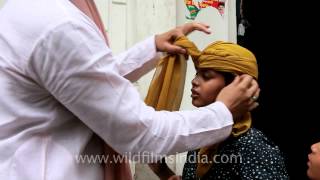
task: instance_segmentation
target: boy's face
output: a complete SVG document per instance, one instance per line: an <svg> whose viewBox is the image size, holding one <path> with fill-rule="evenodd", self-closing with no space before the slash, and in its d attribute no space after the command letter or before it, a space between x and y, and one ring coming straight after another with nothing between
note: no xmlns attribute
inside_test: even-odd
<svg viewBox="0 0 320 180"><path fill-rule="evenodd" d="M317 143L312 145L311 148L311 152L308 156L309 161L308 162L308 166L307 175L308 175L310 179L315 180L320 180L320 142Z"/></svg>
<svg viewBox="0 0 320 180"><path fill-rule="evenodd" d="M197 107L200 107L205 106L214 102L215 101L217 96L221 90L225 85L225 80L223 75L211 69L198 69L195 77L192 81L192 90L191 88L192 93L191 98L192 96L192 104Z"/></svg>

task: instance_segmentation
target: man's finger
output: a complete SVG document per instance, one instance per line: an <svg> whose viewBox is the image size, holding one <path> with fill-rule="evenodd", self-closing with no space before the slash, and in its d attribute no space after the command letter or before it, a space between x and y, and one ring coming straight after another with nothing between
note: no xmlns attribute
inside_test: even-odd
<svg viewBox="0 0 320 180"><path fill-rule="evenodd" d="M179 38L180 37L185 36L185 34L180 30L175 30L172 34L172 39L176 39L175 40Z"/></svg>
<svg viewBox="0 0 320 180"><path fill-rule="evenodd" d="M189 23L184 25L182 28L182 30L183 34L187 35L192 32L192 31L197 30L204 32L208 34L212 33L211 32L209 29L209 25L202 23L192 22L194 23Z"/></svg>
<svg viewBox="0 0 320 180"><path fill-rule="evenodd" d="M253 80L253 77L249 75L245 74L246 75L241 75L240 78L240 83L239 84L243 87L250 87Z"/></svg>
<svg viewBox="0 0 320 180"><path fill-rule="evenodd" d="M240 81L240 77L238 75L236 76L235 77L231 84L234 84L235 85L239 83Z"/></svg>
<svg viewBox="0 0 320 180"><path fill-rule="evenodd" d="M252 84L248 90L248 93L252 99L253 100L255 101L258 97L259 95L260 90L258 84L256 83L252 83Z"/></svg>
<svg viewBox="0 0 320 180"><path fill-rule="evenodd" d="M252 102L256 102L258 100L260 92L260 88L256 89L258 90L253 94L253 97L252 95L250 99Z"/></svg>
<svg viewBox="0 0 320 180"><path fill-rule="evenodd" d="M208 34L212 33L211 32L210 28L209 30L210 26L209 25L202 23L198 23L194 25L194 29L200 31L204 32Z"/></svg>
<svg viewBox="0 0 320 180"><path fill-rule="evenodd" d="M167 46L166 48L168 53L179 54L186 54L186 50L183 48L182 47L170 44L165 45Z"/></svg>
<svg viewBox="0 0 320 180"><path fill-rule="evenodd" d="M254 95L258 100L260 93L260 91L261 91L259 87L258 89Z"/></svg>
<svg viewBox="0 0 320 180"><path fill-rule="evenodd" d="M251 111L259 106L259 103L258 102L254 102L249 108L249 111Z"/></svg>

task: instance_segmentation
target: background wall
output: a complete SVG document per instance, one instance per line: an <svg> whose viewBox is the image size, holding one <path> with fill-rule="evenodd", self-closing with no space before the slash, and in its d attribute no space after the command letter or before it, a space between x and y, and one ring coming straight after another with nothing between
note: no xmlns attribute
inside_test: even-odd
<svg viewBox="0 0 320 180"><path fill-rule="evenodd" d="M0 7L4 4L5 0L0 0Z"/></svg>

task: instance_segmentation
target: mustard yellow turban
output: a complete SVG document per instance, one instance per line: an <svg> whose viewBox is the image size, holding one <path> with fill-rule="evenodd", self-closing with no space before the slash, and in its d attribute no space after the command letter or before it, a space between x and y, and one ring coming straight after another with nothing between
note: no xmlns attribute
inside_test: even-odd
<svg viewBox="0 0 320 180"><path fill-rule="evenodd" d="M248 74L257 79L258 77L258 69L256 59L254 55L250 51L245 48L233 43L227 42L218 41L209 45L207 48L205 48L197 60L193 60L198 62L198 68L211 68L217 71L225 72L229 72L235 74Z"/></svg>
<svg viewBox="0 0 320 180"><path fill-rule="evenodd" d="M195 66L195 68L211 68L216 71L227 72L237 75L244 74L248 74L258 80L258 69L255 56L248 50L234 43L218 41L211 44L201 52L198 49L193 42L189 41L186 37L181 37L176 40L175 44L186 49L189 56L191 56ZM158 110L165 110L174 111L179 109L183 93L186 71L186 61L184 55L168 55L160 60L153 78L151 82L147 96L145 100L146 104L152 106ZM236 137L246 132L251 126L251 116L249 112L240 119L234 119L234 123L232 131L232 135ZM200 149L199 154L204 155L212 156L214 155L218 145L211 146ZM197 170L197 174L200 178L209 170L212 164L198 164Z"/></svg>

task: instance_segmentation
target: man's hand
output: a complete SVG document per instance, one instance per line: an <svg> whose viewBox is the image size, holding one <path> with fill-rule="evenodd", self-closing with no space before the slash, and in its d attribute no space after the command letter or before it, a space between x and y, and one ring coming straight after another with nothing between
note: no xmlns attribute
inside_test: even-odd
<svg viewBox="0 0 320 180"><path fill-rule="evenodd" d="M186 50L178 46L172 45L175 40L175 39L182 36L187 35L195 30L201 31L205 33L210 34L211 32L208 25L202 23L192 22L193 23L188 23L181 26L179 26L165 33L161 34L155 36L155 42L157 50L158 51L163 52L185 54Z"/></svg>
<svg viewBox="0 0 320 180"><path fill-rule="evenodd" d="M222 89L217 98L217 101L220 101L224 103L228 108L232 114L234 119L238 118L245 114L246 112L250 111L258 106L258 102L255 102L259 96L260 90L257 82L251 76L247 75L243 75L241 76L237 76L233 82L224 88Z"/></svg>

